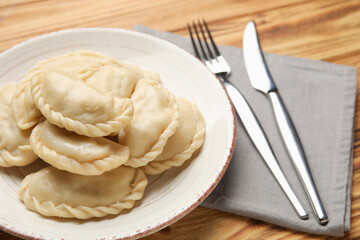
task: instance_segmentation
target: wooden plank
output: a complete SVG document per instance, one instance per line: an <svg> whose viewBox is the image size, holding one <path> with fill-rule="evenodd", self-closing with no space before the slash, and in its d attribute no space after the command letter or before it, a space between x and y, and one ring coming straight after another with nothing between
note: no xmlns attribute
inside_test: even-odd
<svg viewBox="0 0 360 240"><path fill-rule="evenodd" d="M244 15L270 9L274 9L290 5L298 4L306 0L290 0L284 1L280 0L266 1L259 0L251 1L233 1L205 0L199 1L185 0L181 1L171 0L165 0L149 1L145 0L131 1L124 0L120 1L110 0L106 1L90 0L86 1L82 0L70 1L53 0L55 1L36 1L29 4L19 4L11 8L11 12L4 20L0 22L0 29L3 34L0 40L0 51L29 38L53 31L69 28L88 27L115 27L131 29L134 24L146 24L157 29L170 31L175 29L182 28L188 22L200 18L205 18L211 21L228 18L240 15ZM8 8L4 8L0 10L1 17Z"/></svg>
<svg viewBox="0 0 360 240"><path fill-rule="evenodd" d="M330 61L345 57L348 55L360 55L360 1L356 0L348 1L328 0L326 1L313 1L274 10L263 11L258 14L252 14L229 19L222 20L211 23L210 28L214 33L217 43L235 46L242 47L242 37L244 29L248 21L255 20L259 34L259 38L264 51L293 56ZM176 33L188 36L187 30L184 28L176 31Z"/></svg>
<svg viewBox="0 0 360 240"><path fill-rule="evenodd" d="M34 3L36 1L42 1L40 0L1 0L0 3L0 9L7 8L11 8L15 6L18 6L24 4Z"/></svg>

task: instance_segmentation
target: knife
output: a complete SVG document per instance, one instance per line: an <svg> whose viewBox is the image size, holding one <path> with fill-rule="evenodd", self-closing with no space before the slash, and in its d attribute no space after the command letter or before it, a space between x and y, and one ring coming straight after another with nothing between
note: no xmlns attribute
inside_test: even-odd
<svg viewBox="0 0 360 240"><path fill-rule="evenodd" d="M293 163L305 189L318 220L321 225L326 225L328 222L328 218L324 209L309 169L303 148L295 128L283 102L282 101L275 84L272 78L262 53L257 34L255 23L251 21L247 25L244 32L243 41L243 48L245 64L249 78L253 88L267 94L272 104L278 126L283 139Z"/></svg>

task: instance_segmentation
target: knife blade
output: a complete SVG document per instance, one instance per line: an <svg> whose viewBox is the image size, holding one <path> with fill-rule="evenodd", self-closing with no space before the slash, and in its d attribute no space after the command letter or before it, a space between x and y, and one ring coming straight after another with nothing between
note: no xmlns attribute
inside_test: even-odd
<svg viewBox="0 0 360 240"><path fill-rule="evenodd" d="M268 95L273 107L274 114L283 140L294 166L310 200L312 206L320 224L325 226L328 222L328 218L322 204L307 163L306 157L296 130L289 114L278 92L275 84L272 78L264 57L261 48L258 38L255 23L251 21L247 25L244 32L243 41L243 48L245 64L251 84L254 88Z"/></svg>
<svg viewBox="0 0 360 240"><path fill-rule="evenodd" d="M249 22L245 29L244 33L243 42L243 49L246 69L248 73L252 86L256 89L262 92L267 93L271 91L276 91L277 89L268 69L266 62L265 62L257 36L254 22Z"/></svg>

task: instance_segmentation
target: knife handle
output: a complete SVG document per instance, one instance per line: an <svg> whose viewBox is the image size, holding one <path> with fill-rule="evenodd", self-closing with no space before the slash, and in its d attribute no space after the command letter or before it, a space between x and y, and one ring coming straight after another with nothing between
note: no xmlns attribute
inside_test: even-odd
<svg viewBox="0 0 360 240"><path fill-rule="evenodd" d="M305 188L316 215L320 224L325 225L328 223L328 218L325 211L323 207L315 185L310 171L307 162L301 143L293 123L279 95L276 91L268 92L269 97L271 100L277 123L281 133L282 137L287 148L288 152L292 159L295 166L297 172Z"/></svg>
<svg viewBox="0 0 360 240"><path fill-rule="evenodd" d="M275 156L266 136L258 120L253 111L244 97L238 89L228 81L224 81L223 83L241 120L246 130L252 141L274 176L278 182L298 214L301 219L307 219L308 215L301 203L289 184L280 167Z"/></svg>

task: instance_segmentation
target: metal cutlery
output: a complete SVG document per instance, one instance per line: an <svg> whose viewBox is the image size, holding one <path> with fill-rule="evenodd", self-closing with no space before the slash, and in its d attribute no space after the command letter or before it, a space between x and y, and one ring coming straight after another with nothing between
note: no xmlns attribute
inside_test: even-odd
<svg viewBox="0 0 360 240"><path fill-rule="evenodd" d="M318 220L320 224L324 225L328 223L328 218L322 204L308 166L304 151L294 125L286 108L282 101L275 84L272 78L264 58L262 52L257 35L255 23L250 21L245 28L243 40L243 48L245 64L252 86L256 89L266 94L269 98L272 104L275 117L283 139L293 163L306 191Z"/></svg>
<svg viewBox="0 0 360 240"><path fill-rule="evenodd" d="M195 53L198 58L203 61L206 65L222 82L227 92L230 97L238 115L252 141L265 162L278 182L298 214L300 218L307 219L308 215L306 211L289 184L279 165L269 142L258 120L253 111L244 97L241 93L228 79L232 70L218 49L213 39L205 21L203 19L203 24L199 20L198 24L199 30L193 21L193 26L197 39L197 45L195 42L192 30L188 23L188 28ZM200 36L202 36L203 42L202 41ZM207 38L205 33L205 31L207 34ZM199 49L197 46L198 43Z"/></svg>

